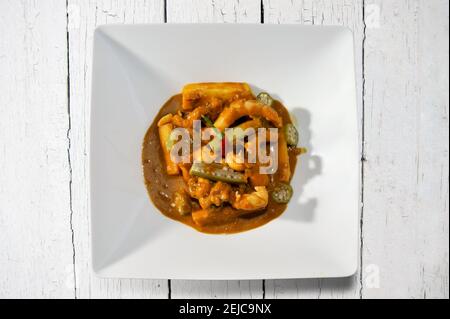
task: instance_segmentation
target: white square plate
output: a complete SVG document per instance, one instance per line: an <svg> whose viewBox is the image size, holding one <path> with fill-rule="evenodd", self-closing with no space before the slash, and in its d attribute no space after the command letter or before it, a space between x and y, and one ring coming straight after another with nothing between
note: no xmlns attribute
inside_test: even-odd
<svg viewBox="0 0 450 319"><path fill-rule="evenodd" d="M358 254L359 169L356 96L352 33L348 29L339 27L309 27L294 25L168 25L102 26L95 31L90 146L92 249L94 271L101 277L194 279L246 279L336 277L350 276L356 271ZM295 193L285 214L264 226L244 233L230 235L207 235L165 217L152 204L145 189L141 164L141 144L146 131L161 106L169 97L180 92L183 85L192 82L248 82L256 91L265 90L284 102L298 123L302 144L310 151L301 157L292 183Z"/></svg>

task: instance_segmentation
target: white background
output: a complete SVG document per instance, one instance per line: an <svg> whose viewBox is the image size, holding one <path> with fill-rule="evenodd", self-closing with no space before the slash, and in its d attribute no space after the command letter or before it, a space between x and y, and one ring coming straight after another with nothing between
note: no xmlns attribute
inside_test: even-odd
<svg viewBox="0 0 450 319"><path fill-rule="evenodd" d="M449 100L448 89L448 27L449 5L447 0L119 0L100 1L74 0L17 1L0 0L0 298L41 298L181 298L241 297L256 298L449 298L449 222L448 199L449 188L448 155ZM259 23L287 23L345 25L354 30L357 72L362 164L360 270L354 277L343 279L236 281L118 280L99 279L92 275L90 261L89 204L86 142L89 135L89 117L93 30L96 26L109 23L194 22Z"/></svg>

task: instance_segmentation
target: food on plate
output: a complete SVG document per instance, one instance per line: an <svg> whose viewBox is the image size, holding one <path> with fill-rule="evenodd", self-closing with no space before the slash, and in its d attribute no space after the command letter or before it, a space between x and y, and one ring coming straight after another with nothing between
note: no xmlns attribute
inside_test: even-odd
<svg viewBox="0 0 450 319"><path fill-rule="evenodd" d="M266 92L261 92L256 97L247 83L194 83L185 85L181 93L170 98L162 107L146 133L143 144L142 161L146 187L152 201L162 214L188 225L202 232L217 234L242 232L261 226L281 215L286 208L294 193L290 182L294 173L298 155L305 151L299 147L299 133L293 124L286 108Z"/></svg>

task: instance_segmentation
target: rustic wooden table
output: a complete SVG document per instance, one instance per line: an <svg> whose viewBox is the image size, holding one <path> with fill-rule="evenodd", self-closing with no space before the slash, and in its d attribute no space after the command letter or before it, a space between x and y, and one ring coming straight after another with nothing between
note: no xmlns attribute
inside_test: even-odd
<svg viewBox="0 0 450 319"><path fill-rule="evenodd" d="M449 39L449 0L153 0L75 0L31 1L0 0L0 297L127 298L233 297L266 298L396 298L449 297L449 155L448 151L449 129ZM90 249L88 175L87 169L92 48L93 31L97 25L113 23L160 23L164 22L273 23L293 23L323 25L346 25L354 31L359 101L362 177L361 202L360 271L353 277L345 279L237 281L111 280L96 278L91 271Z"/></svg>

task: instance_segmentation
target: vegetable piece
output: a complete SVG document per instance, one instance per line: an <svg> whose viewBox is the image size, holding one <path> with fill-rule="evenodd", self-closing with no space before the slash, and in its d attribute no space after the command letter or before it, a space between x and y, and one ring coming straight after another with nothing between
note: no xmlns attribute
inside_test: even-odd
<svg viewBox="0 0 450 319"><path fill-rule="evenodd" d="M225 153L226 149L227 143L229 143L224 137L221 142L221 150L222 156L224 159L226 155L226 151Z"/></svg>
<svg viewBox="0 0 450 319"><path fill-rule="evenodd" d="M299 135L297 130L293 124L289 123L288 122L283 128L286 141L289 146L297 146L299 139Z"/></svg>
<svg viewBox="0 0 450 319"><path fill-rule="evenodd" d="M213 127L214 125L212 121L208 116L204 115L201 116L201 117L203 121L206 125L208 127Z"/></svg>
<svg viewBox="0 0 450 319"><path fill-rule="evenodd" d="M291 186L289 184L285 183L279 183L273 190L271 195L274 202L281 204L287 204L290 200L293 194L293 190Z"/></svg>
<svg viewBox="0 0 450 319"><path fill-rule="evenodd" d="M238 184L248 182L244 174L236 172L228 167L218 164L214 163L210 164L200 163L194 163L190 170L190 174L196 176L204 178L215 181L220 181L228 183Z"/></svg>
<svg viewBox="0 0 450 319"><path fill-rule="evenodd" d="M223 156L224 136L218 129L214 127L214 125L210 119L206 116L202 116L202 120L203 118L208 127L212 129L214 133L214 139L208 143L208 145L213 151L217 152L222 149L222 154Z"/></svg>
<svg viewBox="0 0 450 319"><path fill-rule="evenodd" d="M190 199L187 193L183 190L182 191L178 191L174 193L174 198L173 205L176 209L180 215L184 216L190 214L192 210Z"/></svg>
<svg viewBox="0 0 450 319"><path fill-rule="evenodd" d="M253 99L254 97L250 87L245 83L194 83L184 86L182 92L182 110L190 110L194 108L197 101L201 99L205 100L218 98L227 103L229 103L238 99Z"/></svg>
<svg viewBox="0 0 450 319"><path fill-rule="evenodd" d="M172 146L172 142L170 138L170 135L173 129L173 125L170 123L162 125L158 128L159 132L160 144L163 151L164 156L166 164L166 168L167 174L172 175L178 175L179 171L178 165L171 160L170 153Z"/></svg>
<svg viewBox="0 0 450 319"><path fill-rule="evenodd" d="M285 137L284 132L281 130L278 135L278 172L279 180L282 182L289 182L291 175L290 165L289 158L287 143Z"/></svg>
<svg viewBox="0 0 450 319"><path fill-rule="evenodd" d="M269 94L265 92L262 92L257 95L257 100L262 103L268 106L272 106L274 101L272 97Z"/></svg>
<svg viewBox="0 0 450 319"><path fill-rule="evenodd" d="M208 128L212 128L213 129L215 134L215 138L210 142L208 144L211 149L212 150L216 152L217 152L222 149L222 156L223 154L224 142L223 135L218 129L214 127L214 123L212 121L208 116L202 114L201 118Z"/></svg>

